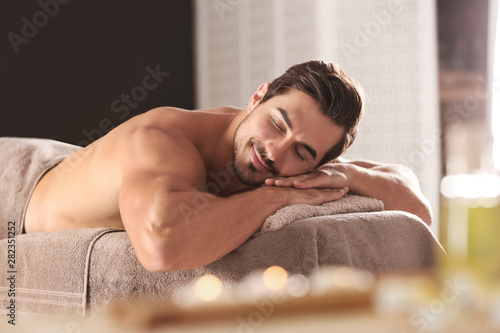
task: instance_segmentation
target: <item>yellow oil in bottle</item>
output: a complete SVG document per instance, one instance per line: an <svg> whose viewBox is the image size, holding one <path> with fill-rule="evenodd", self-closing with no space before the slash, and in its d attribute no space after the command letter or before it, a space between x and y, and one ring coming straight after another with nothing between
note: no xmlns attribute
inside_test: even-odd
<svg viewBox="0 0 500 333"><path fill-rule="evenodd" d="M448 255L439 257L439 275L444 279L454 275L466 276L474 282L470 289L480 293L476 297L483 298L500 292L500 194L500 177L493 175L458 175L446 177L443 181L441 201L440 230L440 242Z"/></svg>
<svg viewBox="0 0 500 333"><path fill-rule="evenodd" d="M473 273L488 290L500 288L500 204L498 198L488 200L473 200L470 204L468 212L468 257L469 265Z"/></svg>

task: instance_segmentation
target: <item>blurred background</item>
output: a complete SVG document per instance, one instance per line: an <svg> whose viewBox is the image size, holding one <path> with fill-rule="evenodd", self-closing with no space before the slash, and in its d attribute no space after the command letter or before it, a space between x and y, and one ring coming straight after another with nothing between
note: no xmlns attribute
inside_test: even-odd
<svg viewBox="0 0 500 333"><path fill-rule="evenodd" d="M363 85L368 96L368 105L359 136L346 157L405 164L419 176L424 193L431 202L435 218L433 232L439 233L440 182L444 175L493 168L492 91L497 4L496 0L233 0L95 1L41 0L2 3L0 13L0 83L1 109L0 136L13 136L49 138L84 146L100 137L124 121L157 106L175 106L188 109L232 105L243 107L260 83L272 80L293 64L315 58L336 62Z"/></svg>

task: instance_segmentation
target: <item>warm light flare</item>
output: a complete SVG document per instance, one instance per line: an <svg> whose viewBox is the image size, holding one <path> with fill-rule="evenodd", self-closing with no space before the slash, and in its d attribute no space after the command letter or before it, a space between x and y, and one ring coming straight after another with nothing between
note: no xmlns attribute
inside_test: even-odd
<svg viewBox="0 0 500 333"><path fill-rule="evenodd" d="M268 289L277 291L282 289L286 287L288 280L288 274L285 269L279 266L271 266L264 271L262 279L264 284Z"/></svg>
<svg viewBox="0 0 500 333"><path fill-rule="evenodd" d="M340 267L334 271L333 276L333 280L336 286L343 288L348 288L353 286L355 281L355 274L354 270L348 267L344 266Z"/></svg>
<svg viewBox="0 0 500 333"><path fill-rule="evenodd" d="M223 284L217 276L210 274L200 277L197 281L195 287L195 291L198 298L204 301L213 301L220 297L222 292Z"/></svg>

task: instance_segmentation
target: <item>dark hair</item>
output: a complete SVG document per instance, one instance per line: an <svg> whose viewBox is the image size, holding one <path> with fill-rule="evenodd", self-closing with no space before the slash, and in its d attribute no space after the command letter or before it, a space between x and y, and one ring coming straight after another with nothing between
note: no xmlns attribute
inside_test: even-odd
<svg viewBox="0 0 500 333"><path fill-rule="evenodd" d="M282 75L271 82L267 91L261 102L262 103L276 96L285 94L294 88L307 94L313 98L319 105L323 113L327 116L336 124L344 128L345 132L343 138L327 152L323 159L319 162L318 167L342 155L353 142L357 135L358 126L363 113L364 105L364 99L362 87L357 83L337 65L332 63L325 63L320 60L312 60L307 62L295 65L291 67Z"/></svg>

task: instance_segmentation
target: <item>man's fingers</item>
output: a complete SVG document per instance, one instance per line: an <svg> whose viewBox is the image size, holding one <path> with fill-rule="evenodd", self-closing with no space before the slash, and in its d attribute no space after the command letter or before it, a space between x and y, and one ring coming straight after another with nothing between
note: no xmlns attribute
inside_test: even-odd
<svg viewBox="0 0 500 333"><path fill-rule="evenodd" d="M293 187L302 189L315 188L342 188L347 185L347 178L344 173L337 172L329 174L323 171L315 171L313 172L295 176L287 177L280 177L270 178L265 180L265 185L281 186L286 187Z"/></svg>
<svg viewBox="0 0 500 333"><path fill-rule="evenodd" d="M303 174L301 175L289 177L283 177L269 178L265 180L265 184L267 185L282 186L292 186L294 181L301 181L310 177L312 176L309 174Z"/></svg>
<svg viewBox="0 0 500 333"><path fill-rule="evenodd" d="M285 178L281 179L276 179L275 182L275 186L292 186L293 183L293 179L289 178Z"/></svg>
<svg viewBox="0 0 500 333"><path fill-rule="evenodd" d="M347 182L347 177L343 174L339 173L333 176L332 175L328 175L322 172L314 173L314 176L303 180L294 182L293 186L297 188L342 188L348 185Z"/></svg>
<svg viewBox="0 0 500 333"><path fill-rule="evenodd" d="M293 185L294 187L299 188L312 188L331 187L329 186L328 185L328 177L330 177L323 174L318 173L316 174L310 176L310 177L298 180L294 180Z"/></svg>
<svg viewBox="0 0 500 333"><path fill-rule="evenodd" d="M274 186L291 186L291 185L293 181L283 178L269 178L271 179L266 179L264 183L265 185Z"/></svg>
<svg viewBox="0 0 500 333"><path fill-rule="evenodd" d="M346 195L348 191L348 189L349 188L345 187L341 189L333 189L335 190L329 189L325 189L325 198L324 202L334 201L340 199Z"/></svg>

